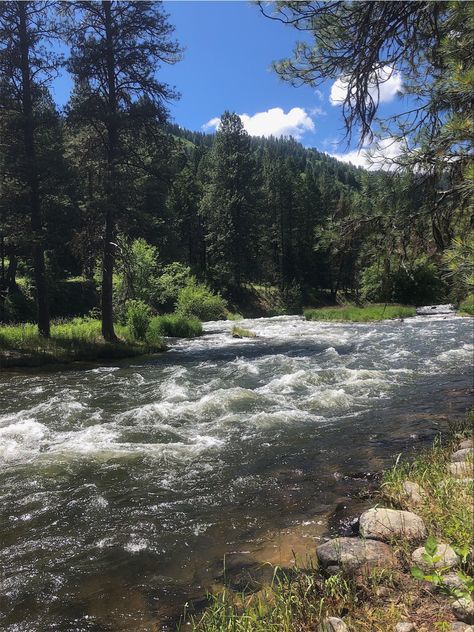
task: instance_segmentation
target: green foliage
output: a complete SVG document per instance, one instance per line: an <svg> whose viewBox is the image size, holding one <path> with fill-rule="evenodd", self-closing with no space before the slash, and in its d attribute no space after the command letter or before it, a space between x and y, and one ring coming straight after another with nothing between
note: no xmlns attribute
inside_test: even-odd
<svg viewBox="0 0 474 632"><path fill-rule="evenodd" d="M444 287L437 269L433 262L429 262L424 258L420 258L408 266L395 265L395 260L388 266L382 266L378 264L374 264L362 271L360 287L361 296L364 300L376 302L384 301L423 305L438 302L444 298Z"/></svg>
<svg viewBox="0 0 474 632"><path fill-rule="evenodd" d="M460 303L460 307L459 308L461 312L474 316L474 294L469 294L471 295L467 296L465 300Z"/></svg>
<svg viewBox="0 0 474 632"><path fill-rule="evenodd" d="M145 340L146 335L151 318L152 313L150 308L147 304L140 300L131 300L126 303L127 324L132 337L136 340L141 341Z"/></svg>
<svg viewBox="0 0 474 632"><path fill-rule="evenodd" d="M157 285L157 279L159 274L158 253L157 248L148 243L143 238L135 239L129 246L122 237L119 241L120 245L120 256L117 262L117 271L114 277L115 304L120 308L129 300L137 300L152 305L156 303L158 294Z"/></svg>
<svg viewBox="0 0 474 632"><path fill-rule="evenodd" d="M213 293L206 285L192 281L184 288L179 292L177 304L177 313L189 318L196 318L202 321L220 320L226 318L226 301L218 294Z"/></svg>
<svg viewBox="0 0 474 632"><path fill-rule="evenodd" d="M226 319L232 321L236 321L243 320L244 318L244 316L240 313L235 313L228 311L226 313Z"/></svg>
<svg viewBox="0 0 474 632"><path fill-rule="evenodd" d="M416 309L412 307L400 305L394 305L374 304L363 307L358 307L353 305L349 305L342 307L327 308L307 309L303 312L306 320L340 321L367 322L398 318L407 318L416 314Z"/></svg>
<svg viewBox="0 0 474 632"><path fill-rule="evenodd" d="M454 239L452 245L443 254L443 259L447 269L446 277L451 280L455 299L464 297L468 293L474 291L474 230L467 228L465 234Z"/></svg>
<svg viewBox="0 0 474 632"><path fill-rule="evenodd" d="M191 274L190 268L179 262L173 262L163 268L156 282L156 302L160 309L167 311L171 311L176 308L179 292L191 282L195 279Z"/></svg>
<svg viewBox="0 0 474 632"><path fill-rule="evenodd" d="M202 335L202 324L198 319L186 317L180 314L165 314L165 315L153 317L150 321L146 335L147 342L152 342L164 336L175 337L193 338Z"/></svg>

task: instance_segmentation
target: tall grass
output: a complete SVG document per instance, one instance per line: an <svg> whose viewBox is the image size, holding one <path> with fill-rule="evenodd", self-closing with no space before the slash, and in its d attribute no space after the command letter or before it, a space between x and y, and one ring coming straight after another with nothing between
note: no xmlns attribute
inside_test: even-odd
<svg viewBox="0 0 474 632"><path fill-rule="evenodd" d="M166 315L157 316L151 319L148 329L146 339L152 342L155 338L163 336L193 338L201 335L203 330L201 322L196 318L189 318L179 314L164 314Z"/></svg>
<svg viewBox="0 0 474 632"><path fill-rule="evenodd" d="M474 294L469 294L464 301L461 302L459 308L460 312L466 314L473 316L474 316Z"/></svg>
<svg viewBox="0 0 474 632"><path fill-rule="evenodd" d="M359 307L354 305L349 305L341 307L325 308L307 309L303 312L307 320L334 321L369 322L378 321L387 319L402 318L410 317L416 315L416 309L410 306L396 305L372 304L363 307Z"/></svg>
<svg viewBox="0 0 474 632"><path fill-rule="evenodd" d="M33 366L47 362L65 362L77 360L111 359L130 356L159 351L165 348L162 338L157 338L151 342L142 343L135 340L126 326L116 325L116 331L119 341L112 343L105 342L101 334L101 324L99 320L88 318L76 318L70 321L51 324L51 337L47 339L39 336L36 325L29 323L0 327L0 366Z"/></svg>

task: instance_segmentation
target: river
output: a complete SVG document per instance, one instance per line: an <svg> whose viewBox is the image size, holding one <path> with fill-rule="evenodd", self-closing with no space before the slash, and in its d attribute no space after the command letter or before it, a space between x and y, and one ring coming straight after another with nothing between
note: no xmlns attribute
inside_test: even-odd
<svg viewBox="0 0 474 632"><path fill-rule="evenodd" d="M241 589L262 572L262 560L289 565L294 554L304 556L330 531L341 529L362 503L372 475L392 462L398 452L427 444L449 421L461 418L472 399L472 318L418 318L372 324L343 324L306 322L299 316L244 321L241 325L256 332L256 339L232 339L232 322L207 323L202 338L175 342L166 354L98 367L4 373L0 377L0 629L7 632L153 632L166 628L186 602L198 603L205 591L226 581Z"/></svg>

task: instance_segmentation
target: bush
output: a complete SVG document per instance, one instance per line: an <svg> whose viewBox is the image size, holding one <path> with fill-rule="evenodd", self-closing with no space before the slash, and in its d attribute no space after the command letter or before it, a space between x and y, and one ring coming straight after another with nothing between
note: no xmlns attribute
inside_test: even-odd
<svg viewBox="0 0 474 632"><path fill-rule="evenodd" d="M406 267L402 267L395 261L391 262L390 271L387 275L383 266L375 264L363 270L361 275L360 290L362 299L371 302L380 302L384 301L396 303L419 305L434 303L445 299L445 288L435 264L428 261L424 258L420 258Z"/></svg>
<svg viewBox="0 0 474 632"><path fill-rule="evenodd" d="M157 294L156 298L160 311L171 311L175 310L179 292L190 283L195 280L191 273L190 268L178 262L173 262L163 268L162 272L157 280L156 289Z"/></svg>
<svg viewBox="0 0 474 632"><path fill-rule="evenodd" d="M200 321L195 318L187 318L179 314L168 314L161 316L157 316L151 319L146 335L147 342L154 343L163 336L192 338L201 335L202 331L202 326Z"/></svg>
<svg viewBox="0 0 474 632"><path fill-rule="evenodd" d="M149 305L154 305L157 300L157 281L159 273L157 249L141 238L133 241L130 245L125 243L123 239L118 240L121 244L121 256L117 258L117 272L114 276L114 283L115 311L118 317L126 315L126 305L128 301L133 300L141 301Z"/></svg>
<svg viewBox="0 0 474 632"><path fill-rule="evenodd" d="M127 323L130 333L134 339L144 341L151 319L151 309L147 304L140 300L129 300L126 305Z"/></svg>
<svg viewBox="0 0 474 632"><path fill-rule="evenodd" d="M460 303L460 311L468 314L472 316L474 316L474 294L469 294L465 299L465 300Z"/></svg>
<svg viewBox="0 0 474 632"><path fill-rule="evenodd" d="M177 303L177 313L188 318L197 318L202 321L218 320L226 318L226 301L219 295L214 294L206 285L198 283L194 280L179 292Z"/></svg>

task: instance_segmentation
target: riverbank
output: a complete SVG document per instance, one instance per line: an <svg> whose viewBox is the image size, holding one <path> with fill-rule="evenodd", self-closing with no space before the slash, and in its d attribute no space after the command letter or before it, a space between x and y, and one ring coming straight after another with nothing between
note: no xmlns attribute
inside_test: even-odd
<svg viewBox="0 0 474 632"><path fill-rule="evenodd" d="M320 632L373 632L380 629L389 632L427 632L442 631L473 632L469 624L474 623L474 583L471 578L474 569L473 474L473 453L474 411L470 412L465 423L453 428L448 439L438 438L431 449L427 450L410 462L401 455L396 464L386 472L375 500L377 509L365 510L357 524L358 537L333 539L318 547L316 559L291 572L275 567L272 585L251 595L236 594L227 589L211 598L211 604L201 617L194 617L188 623L194 632L290 632L316 630Z"/></svg>
<svg viewBox="0 0 474 632"><path fill-rule="evenodd" d="M102 361L119 359L163 351L166 347L162 336L158 336L153 342L145 342L134 340L125 326L116 325L117 342L109 343L102 338L100 320L78 318L73 320L51 325L51 338L45 339L38 335L36 325L29 323L18 325L9 325L0 328L0 368L35 367L50 364L57 364L84 361Z"/></svg>

